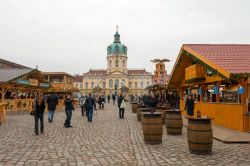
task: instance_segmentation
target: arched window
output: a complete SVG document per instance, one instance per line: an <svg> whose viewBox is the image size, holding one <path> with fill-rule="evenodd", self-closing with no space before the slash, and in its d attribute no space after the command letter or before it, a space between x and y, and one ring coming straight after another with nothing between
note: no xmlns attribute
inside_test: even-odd
<svg viewBox="0 0 250 166"><path fill-rule="evenodd" d="M113 88L113 80L111 78L109 81L109 88Z"/></svg>
<svg viewBox="0 0 250 166"><path fill-rule="evenodd" d="M113 61L109 60L109 65L110 69L112 66L112 62Z"/></svg>
<svg viewBox="0 0 250 166"><path fill-rule="evenodd" d="M125 60L122 61L123 67L125 67Z"/></svg>
<svg viewBox="0 0 250 166"><path fill-rule="evenodd" d="M119 80L117 79L115 80L115 84L117 88L118 90L119 88Z"/></svg>
<svg viewBox="0 0 250 166"><path fill-rule="evenodd" d="M119 60L117 58L115 62L116 62L116 67L119 67Z"/></svg>
<svg viewBox="0 0 250 166"><path fill-rule="evenodd" d="M125 86L125 80L123 78L121 84L122 87Z"/></svg>

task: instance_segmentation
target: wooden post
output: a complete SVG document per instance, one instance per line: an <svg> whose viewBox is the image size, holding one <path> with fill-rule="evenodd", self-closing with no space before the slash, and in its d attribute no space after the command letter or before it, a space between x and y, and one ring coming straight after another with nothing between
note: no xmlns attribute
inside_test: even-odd
<svg viewBox="0 0 250 166"><path fill-rule="evenodd" d="M220 89L221 81L220 81L216 83L218 88L218 94L216 96L216 102L220 102L220 97L221 99L220 93Z"/></svg>

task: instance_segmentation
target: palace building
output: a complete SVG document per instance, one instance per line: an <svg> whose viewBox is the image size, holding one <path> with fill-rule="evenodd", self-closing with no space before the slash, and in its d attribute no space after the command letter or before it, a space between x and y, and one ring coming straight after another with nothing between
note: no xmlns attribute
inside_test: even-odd
<svg viewBox="0 0 250 166"><path fill-rule="evenodd" d="M127 64L128 57L127 54L127 46L121 43L120 38L120 34L116 30L113 43L107 47L107 58L106 56L107 64L106 69L91 69L86 73L83 74L82 79L82 94L86 94L90 92L94 92L96 88L102 93L108 94L119 93L121 92L121 89L125 89L130 94L136 94L140 95L145 93L145 87L146 87L152 84L152 74L148 72L144 69L128 69Z"/></svg>

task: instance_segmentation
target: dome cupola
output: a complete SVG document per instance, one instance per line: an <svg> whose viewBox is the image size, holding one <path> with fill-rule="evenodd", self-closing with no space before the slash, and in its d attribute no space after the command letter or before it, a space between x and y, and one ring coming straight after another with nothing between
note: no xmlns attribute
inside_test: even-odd
<svg viewBox="0 0 250 166"><path fill-rule="evenodd" d="M127 46L125 46L125 45L121 43L120 38L120 34L118 33L118 29L114 35L114 39L113 44L109 45L107 48L107 55L109 56L113 54L122 54L127 55Z"/></svg>

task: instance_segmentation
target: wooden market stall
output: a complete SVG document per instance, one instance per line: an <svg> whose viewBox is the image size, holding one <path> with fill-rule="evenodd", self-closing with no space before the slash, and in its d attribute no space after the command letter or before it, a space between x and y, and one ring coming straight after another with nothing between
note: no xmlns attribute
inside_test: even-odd
<svg viewBox="0 0 250 166"><path fill-rule="evenodd" d="M172 71L170 80L167 86L168 90L173 89L177 90L181 98L180 101L180 109L184 110L185 100L187 95L191 94L195 101L195 116L198 110L203 114L216 119L212 120L215 124L240 131L250 131L249 109L250 83L250 45L241 45L197 44L188 44L182 46L178 57Z"/></svg>
<svg viewBox="0 0 250 166"><path fill-rule="evenodd" d="M44 80L42 75L41 72L36 69L26 69L12 68L10 69L0 69L0 92L1 96L0 97L0 113L1 119L4 123L6 120L6 111L32 110L32 103L34 99L35 95L42 93L47 89L50 87L49 83Z"/></svg>

